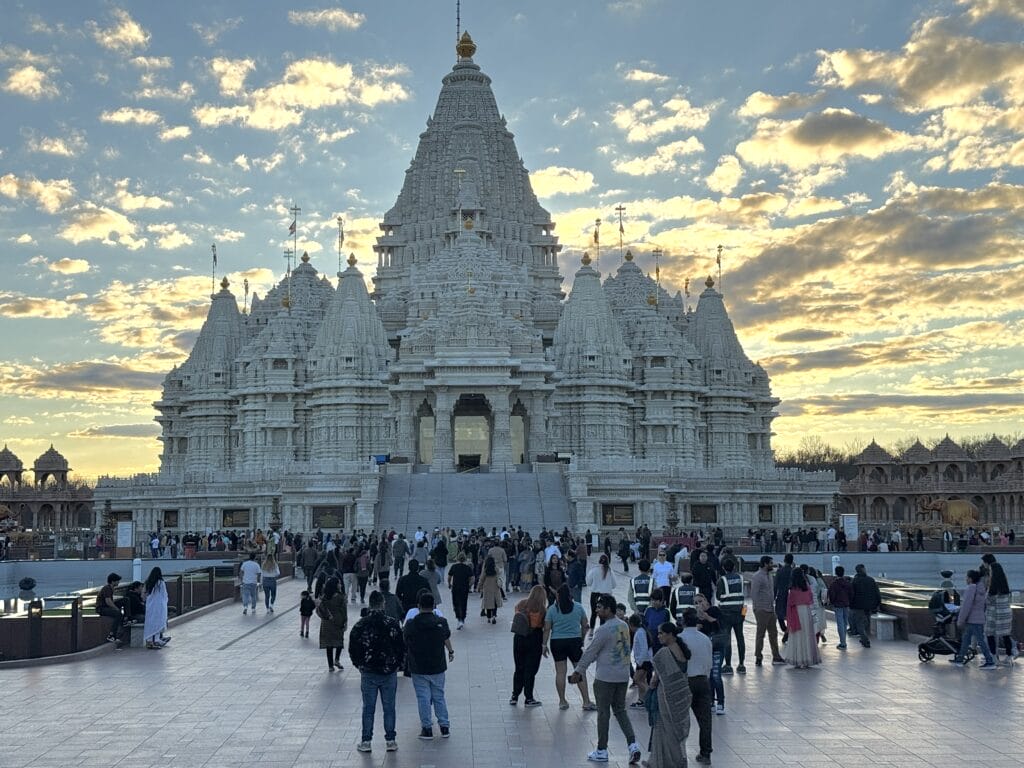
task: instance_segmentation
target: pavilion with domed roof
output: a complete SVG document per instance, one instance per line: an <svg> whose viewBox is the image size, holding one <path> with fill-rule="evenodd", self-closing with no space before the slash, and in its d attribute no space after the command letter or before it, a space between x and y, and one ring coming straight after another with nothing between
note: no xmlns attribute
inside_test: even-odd
<svg viewBox="0 0 1024 768"><path fill-rule="evenodd" d="M942 519L934 508L937 502L966 501L976 510L980 522L1011 528L1024 526L1024 439L1009 447L995 435L969 452L947 435L931 449L917 441L896 457L873 441L853 460L858 472L855 477L841 484L841 511L857 513L862 521L884 525L898 524L937 523Z"/></svg>
<svg viewBox="0 0 1024 768"><path fill-rule="evenodd" d="M413 519L434 525L600 528L647 524L658 531L674 516L683 526L718 525L745 530L758 521L786 526L826 520L837 485L830 474L775 468L770 448L777 404L766 371L747 357L711 277L693 308L646 275L626 252L611 275L603 276L588 255L562 263L553 219L538 201L521 157L467 32L458 42L456 63L446 76L394 204L381 218L371 290L354 254L333 282L319 272L308 256L276 286L241 312L225 278L188 359L169 373L156 407L161 431L160 472L129 478L101 478L96 497L144 530L156 530L172 519L180 530L266 527L273 521L293 530L314 530L322 519L344 520L344 528L404 527ZM565 296L560 266L574 270L571 292Z"/></svg>
<svg viewBox="0 0 1024 768"><path fill-rule="evenodd" d="M93 529L94 523L92 508L92 488L69 477L70 469L68 460L52 445L32 463L33 483L26 482L24 464L5 444L0 453L0 522L4 527L51 531Z"/></svg>

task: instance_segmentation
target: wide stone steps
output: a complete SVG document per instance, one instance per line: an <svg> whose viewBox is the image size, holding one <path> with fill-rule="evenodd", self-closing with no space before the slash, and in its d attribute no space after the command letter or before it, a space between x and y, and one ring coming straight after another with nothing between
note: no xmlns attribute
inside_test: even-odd
<svg viewBox="0 0 1024 768"><path fill-rule="evenodd" d="M561 473L497 473L440 473L386 474L383 479L377 515L377 527L409 533L420 527L429 530L435 527L474 528L482 526L486 529L521 526L525 530L535 533L546 527L558 530L571 525L570 510Z"/></svg>

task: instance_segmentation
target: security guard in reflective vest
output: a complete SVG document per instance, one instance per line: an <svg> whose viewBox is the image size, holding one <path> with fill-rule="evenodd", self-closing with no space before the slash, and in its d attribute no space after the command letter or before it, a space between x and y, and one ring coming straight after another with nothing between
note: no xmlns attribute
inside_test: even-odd
<svg viewBox="0 0 1024 768"><path fill-rule="evenodd" d="M743 625L745 614L744 588L742 575L735 572L736 564L733 559L726 559L722 564L724 574L720 577L717 587L717 601L722 614L722 619L728 643L725 649L722 674L730 675L734 672L731 665L732 657L732 635L735 635L738 657L737 673L745 675L745 641L743 635Z"/></svg>
<svg viewBox="0 0 1024 768"><path fill-rule="evenodd" d="M671 603L672 614L681 625L684 611L695 606L695 597L698 591L693 582L692 574L684 573L680 577L682 583L676 587L672 594Z"/></svg>
<svg viewBox="0 0 1024 768"><path fill-rule="evenodd" d="M631 579L628 594L628 602L631 609L642 616L650 605L651 593L655 589L654 580L650 573L650 562L642 558L638 563L640 574Z"/></svg>

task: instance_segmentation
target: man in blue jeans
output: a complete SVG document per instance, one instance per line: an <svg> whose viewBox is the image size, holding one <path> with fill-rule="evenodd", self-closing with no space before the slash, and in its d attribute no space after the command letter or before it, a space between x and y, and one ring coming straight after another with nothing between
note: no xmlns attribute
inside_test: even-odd
<svg viewBox="0 0 1024 768"><path fill-rule="evenodd" d="M447 739L450 735L450 725L444 691L447 662L454 660L454 651L450 638L450 631L447 621L434 613L435 603L433 595L427 590L419 595L417 606L419 613L406 622L403 630L407 654L407 668L411 675L417 699L421 728L419 738L425 740L433 739L433 718L436 714L441 737ZM445 655L447 649L447 661Z"/></svg>
<svg viewBox="0 0 1024 768"><path fill-rule="evenodd" d="M838 650L847 650L847 631L850 619L850 606L853 596L853 588L850 579L845 576L845 568L840 565L835 567L834 578L828 589L828 600L834 611L839 640Z"/></svg>
<svg viewBox="0 0 1024 768"><path fill-rule="evenodd" d="M396 733L396 710L397 672L405 657L406 650L402 630L397 620L384 613L384 595L376 590L370 593L368 612L353 627L349 640L349 654L353 664L360 671L362 700L362 731L357 750L361 752L371 752L376 703L379 694L382 703L386 748L389 753L397 750Z"/></svg>

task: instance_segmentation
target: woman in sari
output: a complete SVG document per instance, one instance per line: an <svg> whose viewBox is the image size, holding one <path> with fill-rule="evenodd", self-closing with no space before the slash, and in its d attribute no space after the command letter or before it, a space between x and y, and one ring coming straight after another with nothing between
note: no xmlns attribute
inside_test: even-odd
<svg viewBox="0 0 1024 768"><path fill-rule="evenodd" d="M784 647L783 655L784 659L798 669L807 669L820 663L813 612L813 597L807 579L802 570L798 568L793 571L792 583L788 593L786 616L789 636Z"/></svg>
<svg viewBox="0 0 1024 768"><path fill-rule="evenodd" d="M159 649L166 645L170 637L163 637L163 630L167 627L168 613L168 594L160 567L154 567L145 582L146 604L144 628L144 637L147 649Z"/></svg>
<svg viewBox="0 0 1024 768"><path fill-rule="evenodd" d="M648 768L678 768L687 764L685 742L690 730L690 710L692 697L687 670L687 662L691 655L689 649L679 636L680 629L672 622L665 622L658 627L657 638L662 647L653 658L654 673L650 684L657 692L657 713L649 712L649 718L653 720Z"/></svg>

